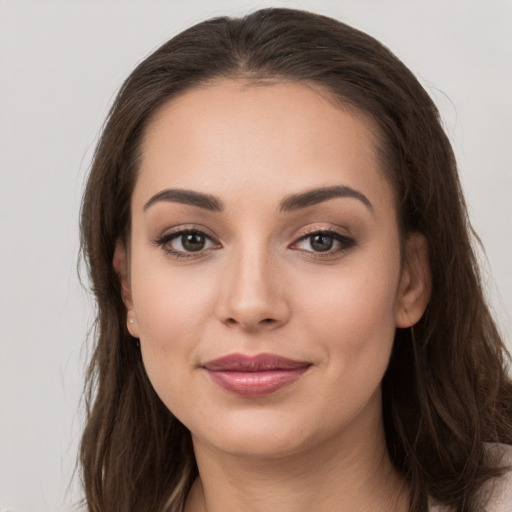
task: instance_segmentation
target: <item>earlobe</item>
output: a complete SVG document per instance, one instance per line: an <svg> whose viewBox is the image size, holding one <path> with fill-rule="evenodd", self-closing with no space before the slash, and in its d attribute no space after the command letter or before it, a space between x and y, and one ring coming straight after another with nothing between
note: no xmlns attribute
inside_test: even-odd
<svg viewBox="0 0 512 512"><path fill-rule="evenodd" d="M128 256L125 246L118 240L114 253L113 260L113 267L120 281L122 299L125 305L127 314L126 321L128 330L132 336L137 338L139 337L137 321L133 305L130 282L129 273Z"/></svg>
<svg viewBox="0 0 512 512"><path fill-rule="evenodd" d="M419 321L423 314L427 306L431 293L431 276L428 253L428 246L426 238L422 234L414 233L408 237L406 242L405 259L401 277L396 305L395 318L396 327L403 328L411 327Z"/></svg>

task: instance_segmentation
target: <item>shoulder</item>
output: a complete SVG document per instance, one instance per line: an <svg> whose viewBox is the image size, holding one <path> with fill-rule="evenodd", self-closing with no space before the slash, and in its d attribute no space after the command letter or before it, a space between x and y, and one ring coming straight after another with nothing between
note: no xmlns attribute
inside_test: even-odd
<svg viewBox="0 0 512 512"><path fill-rule="evenodd" d="M488 444L487 449L490 456L494 458L505 471L500 477L496 478L487 483L484 492L484 512L512 512L512 446L501 444ZM449 512L444 506L430 504L429 512Z"/></svg>
<svg viewBox="0 0 512 512"><path fill-rule="evenodd" d="M510 512L512 509L512 446L501 444L490 444L488 447L490 454L498 459L500 466L504 468L505 472L500 477L493 479L489 486L488 493L488 500L485 508L486 512Z"/></svg>

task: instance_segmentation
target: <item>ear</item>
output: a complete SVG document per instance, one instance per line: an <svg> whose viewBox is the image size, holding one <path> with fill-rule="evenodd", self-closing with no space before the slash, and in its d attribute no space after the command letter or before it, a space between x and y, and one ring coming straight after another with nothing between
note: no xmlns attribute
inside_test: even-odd
<svg viewBox="0 0 512 512"><path fill-rule="evenodd" d="M420 320L427 306L431 293L431 275L428 254L428 246L426 238L422 234L414 233L408 236L406 243L404 261L396 304L395 319L396 327L403 328L411 327Z"/></svg>
<svg viewBox="0 0 512 512"><path fill-rule="evenodd" d="M113 260L113 267L120 281L122 298L126 308L127 313L126 322L128 331L133 337L138 338L139 336L138 324L133 305L129 274L129 262L126 247L118 240L114 253Z"/></svg>

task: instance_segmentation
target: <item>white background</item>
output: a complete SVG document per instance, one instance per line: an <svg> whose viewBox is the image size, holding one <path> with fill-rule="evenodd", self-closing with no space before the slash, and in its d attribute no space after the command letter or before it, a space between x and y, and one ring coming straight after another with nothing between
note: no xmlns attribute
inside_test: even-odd
<svg viewBox="0 0 512 512"><path fill-rule="evenodd" d="M366 0L238 1L220 0L154 1L74 0L46 1L0 0L0 437L0 511L51 512L66 511L79 494L71 482L82 419L79 406L85 360L84 344L92 316L92 301L79 285L76 269L78 246L77 223L81 191L99 129L116 90L138 61L177 32L205 18L222 14L241 15L262 6L279 5L308 9L334 16L366 31L383 41L418 75L439 106L458 158L472 221L485 246L488 261L483 257L489 294L508 345L512 348L512 137L512 4L510 0Z"/></svg>

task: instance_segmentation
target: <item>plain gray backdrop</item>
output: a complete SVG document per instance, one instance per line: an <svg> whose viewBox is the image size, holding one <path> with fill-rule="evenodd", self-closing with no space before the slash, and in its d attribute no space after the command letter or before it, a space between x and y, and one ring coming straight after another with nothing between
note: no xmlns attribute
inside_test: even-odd
<svg viewBox="0 0 512 512"><path fill-rule="evenodd" d="M154 1L74 0L46 1L0 0L0 507L0 511L39 512L65 512L80 495L75 481L70 487L82 421L79 405L86 355L84 344L93 316L93 303L77 280L78 216L82 188L98 132L114 95L124 78L143 57L180 30L205 18L221 14L240 15L260 7L278 5L311 10L333 16L366 31L385 43L415 72L439 106L457 156L472 221L487 251L481 254L487 290L500 325L511 348L512 319L512 137L512 3L508 0L349 0L245 1L223 0Z"/></svg>

